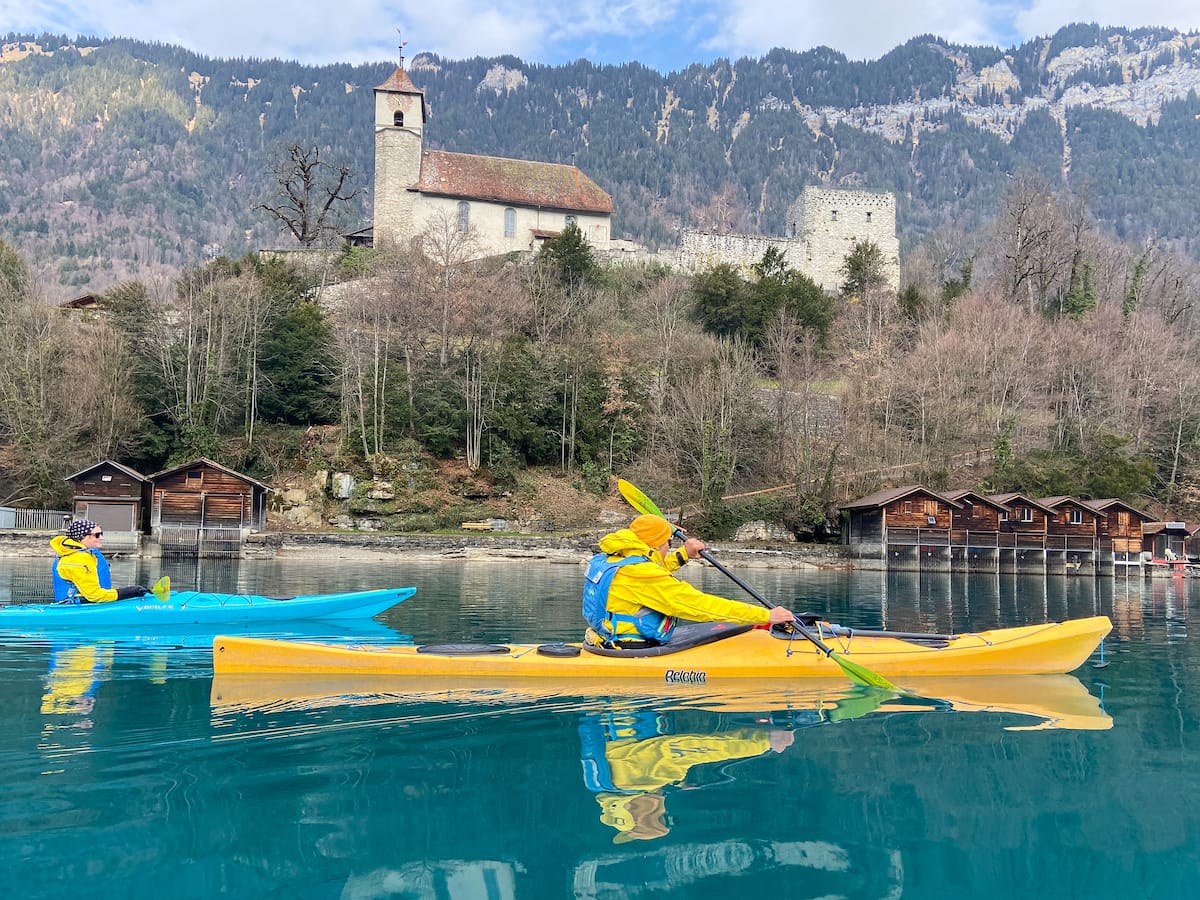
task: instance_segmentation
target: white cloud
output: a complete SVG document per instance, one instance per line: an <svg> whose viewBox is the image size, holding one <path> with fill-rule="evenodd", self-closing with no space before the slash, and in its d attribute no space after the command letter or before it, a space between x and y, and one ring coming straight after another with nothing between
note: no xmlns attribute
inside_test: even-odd
<svg viewBox="0 0 1200 900"><path fill-rule="evenodd" d="M593 38L599 36L629 36L660 28L671 29L679 13L679 4L670 0L660 0L656 2L638 2L629 2L556 7L547 11L555 21L552 30L555 37L572 38Z"/></svg>
<svg viewBox="0 0 1200 900"><path fill-rule="evenodd" d="M406 56L427 50L451 58L512 54L533 62L551 62L587 55L596 62L626 62L636 58L650 66L676 66L720 56L759 55L778 45L800 50L826 44L854 59L875 59L917 34L933 33L955 43L1005 46L1052 32L1073 20L1115 25L1164 25L1183 29L1200 28L1200 4L1193 0L1145 0L1131 8L1126 0L913 0L902 4L892 0L690 0L615 0L606 4L531 4L522 0L359 0L332 4L325 0L53 0L0 0L0 19L6 30L118 36L175 44L209 56L278 57L312 63L384 61L396 59L399 27L408 43Z"/></svg>
<svg viewBox="0 0 1200 900"><path fill-rule="evenodd" d="M203 4L160 0L28 0L0 0L0 18L8 29L121 36L174 44L208 55L294 58L310 63L381 61L395 58L400 37L395 33L398 26L409 43L408 54L428 50L456 58L507 53L536 58L548 25L530 13L530 8L514 0L443 0L434 4L412 0L360 0L332 5L324 0L207 0Z"/></svg>
<svg viewBox="0 0 1200 900"><path fill-rule="evenodd" d="M840 51L852 59L875 59L916 35L932 33L954 43L976 44L991 43L994 34L988 8L1000 5L979 0L959 0L953 4L938 0L910 0L902 4L889 0L859 0L852 2L831 3L826 0L801 0L783 5L774 0L732 0L724 5L725 22L721 32L709 38L708 47L727 56L759 55L777 45L803 51L822 44Z"/></svg>
<svg viewBox="0 0 1200 900"><path fill-rule="evenodd" d="M1052 34L1064 25L1074 22L1095 22L1102 25L1119 25L1130 28L1146 26L1164 26L1182 30L1200 29L1200 6L1193 0L1140 0L1135 5L1122 0L1030 0L1016 16L1017 28L1023 39Z"/></svg>
<svg viewBox="0 0 1200 900"><path fill-rule="evenodd" d="M1132 7L1126 0L959 0L953 4L940 0L911 0L902 4L889 0L844 0L839 4L821 0L798 0L786 5L773 0L726 0L722 3L723 27L705 42L707 48L726 56L759 55L778 45L800 50L820 45L830 46L853 59L875 59L916 35L930 33L957 44L981 44L1005 47L1054 32L1072 21L1127 26L1160 25L1184 30L1200 28L1200 5L1193 0L1144 0Z"/></svg>

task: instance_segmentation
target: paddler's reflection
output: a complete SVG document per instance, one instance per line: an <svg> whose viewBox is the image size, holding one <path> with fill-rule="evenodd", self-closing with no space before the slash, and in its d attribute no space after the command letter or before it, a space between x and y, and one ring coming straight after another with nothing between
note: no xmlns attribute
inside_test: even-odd
<svg viewBox="0 0 1200 900"><path fill-rule="evenodd" d="M601 809L601 822L617 830L613 843L656 839L667 834L673 822L666 813L664 787L688 787L685 780L693 766L750 758L770 751L781 753L795 740L792 732L786 729L749 727L714 733L674 733L671 715L650 710L629 710L585 715L579 727L584 782L594 792Z"/></svg>
<svg viewBox="0 0 1200 900"><path fill-rule="evenodd" d="M112 648L88 644L74 644L51 647L49 669L45 682L45 688L41 705L41 712L48 715L89 714L94 706L97 687L111 667L113 656Z"/></svg>

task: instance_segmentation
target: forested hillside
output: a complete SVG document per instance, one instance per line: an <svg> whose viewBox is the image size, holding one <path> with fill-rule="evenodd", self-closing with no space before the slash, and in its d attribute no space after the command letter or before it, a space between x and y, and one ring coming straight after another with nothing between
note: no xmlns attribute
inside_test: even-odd
<svg viewBox="0 0 1200 900"><path fill-rule="evenodd" d="M729 60L663 75L642 66L533 66L514 58L447 60L419 54L408 64L413 80L428 92L428 146L578 164L615 196L615 233L657 246L673 242L677 228L695 226L781 234L784 210L806 183L887 189L897 193L902 246L909 250L942 225L970 231L993 219L1009 177L1035 170L1053 187L1082 196L1101 227L1126 240L1151 240L1192 255L1200 216L1199 37L1161 30L1130 31L1075 26L1015 48L956 47L932 36L918 37L873 62L852 62L831 49L774 50L761 59ZM393 64L312 67L274 60L208 59L176 47L131 42L8 35L0 60L0 238L23 253L48 297L59 299L221 256L284 243L268 216L253 209L270 188L269 170L289 143L320 146L326 158L351 167L366 190L344 224L350 228L369 215L372 168L372 87L385 79Z"/></svg>

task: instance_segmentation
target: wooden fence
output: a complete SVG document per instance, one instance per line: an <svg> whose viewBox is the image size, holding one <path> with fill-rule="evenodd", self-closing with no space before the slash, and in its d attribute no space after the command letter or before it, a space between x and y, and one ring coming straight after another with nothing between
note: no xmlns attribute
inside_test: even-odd
<svg viewBox="0 0 1200 900"><path fill-rule="evenodd" d="M71 512L64 510L55 510L6 507L0 507L0 528L19 530L35 530L62 531L66 522L71 519Z"/></svg>
<svg viewBox="0 0 1200 900"><path fill-rule="evenodd" d="M236 557L240 555L243 543L242 529L237 527L217 527L209 526L201 527L168 524L160 526L159 541L163 556L190 557Z"/></svg>

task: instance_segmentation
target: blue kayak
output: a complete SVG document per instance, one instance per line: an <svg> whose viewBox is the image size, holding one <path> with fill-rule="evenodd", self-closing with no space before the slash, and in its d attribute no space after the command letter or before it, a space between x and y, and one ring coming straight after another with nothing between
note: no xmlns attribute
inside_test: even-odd
<svg viewBox="0 0 1200 900"><path fill-rule="evenodd" d="M25 604L0 607L0 632L30 629L96 627L170 627L191 625L314 620L342 620L370 618L411 597L416 588L407 587L320 595L306 595L287 598L272 598L263 596L187 591L174 592L163 602L148 594L142 598L91 604Z"/></svg>

